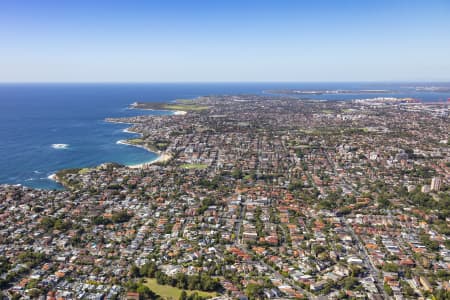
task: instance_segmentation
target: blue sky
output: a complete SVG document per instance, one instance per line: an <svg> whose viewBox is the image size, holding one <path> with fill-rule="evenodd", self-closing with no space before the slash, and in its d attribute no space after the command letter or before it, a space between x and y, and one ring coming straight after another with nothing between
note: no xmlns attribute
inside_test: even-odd
<svg viewBox="0 0 450 300"><path fill-rule="evenodd" d="M246 1L187 0L179 1L164 0L158 1L45 1L0 0L0 82L142 82L245 81L450 81L450 0L392 0L388 1L326 0L304 1L300 0Z"/></svg>

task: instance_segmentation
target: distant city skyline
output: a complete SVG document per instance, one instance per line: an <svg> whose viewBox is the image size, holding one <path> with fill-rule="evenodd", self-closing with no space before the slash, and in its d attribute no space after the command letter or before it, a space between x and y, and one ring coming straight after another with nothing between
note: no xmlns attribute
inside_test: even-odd
<svg viewBox="0 0 450 300"><path fill-rule="evenodd" d="M366 1L345 0L341 1L324 0L314 1L179 1L78 1L68 2L43 0L31 2L19 1L4 1L0 3L0 82L249 82L268 81L272 82L347 81L450 81L450 2L445 0L415 1L394 0Z"/></svg>

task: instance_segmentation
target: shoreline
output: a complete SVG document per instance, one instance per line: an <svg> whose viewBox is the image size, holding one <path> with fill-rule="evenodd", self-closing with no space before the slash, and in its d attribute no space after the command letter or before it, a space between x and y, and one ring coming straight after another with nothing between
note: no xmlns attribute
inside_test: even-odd
<svg viewBox="0 0 450 300"><path fill-rule="evenodd" d="M165 162L171 159L172 157L171 155L165 152L158 151L154 151L144 146L130 143L127 142L127 140L120 140L115 143L118 144L137 147L145 150L151 153L154 153L158 155L155 159L141 163L131 165L127 164L126 167L137 169L135 168L142 168L151 164L153 164L159 162Z"/></svg>
<svg viewBox="0 0 450 300"><path fill-rule="evenodd" d="M115 143L118 144L137 147L145 150L151 153L158 155L155 159L141 163L131 165L127 164L125 166L132 169L140 169L159 162L164 163L171 160L173 157L170 153L158 151L154 151L144 146L128 143L127 140L120 140ZM130 130L131 127L124 128L121 132L138 135L142 137L144 134ZM178 110L172 111L174 110L163 110L172 112L172 114L177 116L186 115L187 111ZM57 177L56 172L46 177L50 180L61 184ZM129 122L115 121L109 120L105 121L111 123L132 125L135 123ZM131 106L129 109L138 109L140 108L135 108ZM139 109L142 110L155 110L153 109Z"/></svg>
<svg viewBox="0 0 450 300"><path fill-rule="evenodd" d="M124 145L137 147L148 151L149 152L154 153L158 155L158 157L152 160L145 162L137 164L130 165L126 165L127 167L136 169L137 168L142 168L151 164L157 163L160 162L166 162L172 159L172 155L166 152L157 151L157 152L153 151L146 147L141 145L136 145L131 143L127 143L127 141L125 140L120 140L115 143Z"/></svg>
<svg viewBox="0 0 450 300"><path fill-rule="evenodd" d="M131 165L127 165L128 168L137 169L144 168L149 166L152 164L159 163L159 162L163 163L168 161L172 159L172 155L168 153L164 152L163 152L155 159L151 161L138 164Z"/></svg>
<svg viewBox="0 0 450 300"><path fill-rule="evenodd" d="M129 165L125 165L129 168L135 169L142 168L160 162L164 163L172 159L172 155L166 152L156 151L153 150L141 145L132 144L127 142L127 140L120 140L115 143L124 145L137 147L148 151L148 152L157 154L158 156L157 158L149 161L137 164ZM179 110L161 110L164 111L168 111L172 112L172 115L181 116L187 114L187 111ZM144 134L130 130L131 126L122 130L122 132L132 134L136 134L142 137ZM107 122L115 123L133 125L134 123L129 122L113 121L109 121ZM150 110L154 111L154 109L147 109L135 108L132 103L130 109L146 110Z"/></svg>
<svg viewBox="0 0 450 300"><path fill-rule="evenodd" d="M142 136L142 133L135 132L130 130L130 126L129 128L126 128L122 130L123 133L136 134Z"/></svg>
<svg viewBox="0 0 450 300"><path fill-rule="evenodd" d="M137 102L133 102L135 103L130 104L128 108L128 109L135 110L142 110L159 111L163 111L172 112L172 115L183 115L187 114L187 111L179 110L163 109L145 108L140 108L135 106L137 106ZM174 104L176 100L174 100L173 102Z"/></svg>
<svg viewBox="0 0 450 300"><path fill-rule="evenodd" d="M187 111L179 110L175 110L177 111L172 111L174 112L173 115L186 115L187 113Z"/></svg>

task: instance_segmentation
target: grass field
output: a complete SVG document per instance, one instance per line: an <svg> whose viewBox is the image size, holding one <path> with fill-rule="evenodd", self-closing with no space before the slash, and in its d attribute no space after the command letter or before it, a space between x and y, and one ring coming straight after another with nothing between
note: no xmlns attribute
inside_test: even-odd
<svg viewBox="0 0 450 300"><path fill-rule="evenodd" d="M180 168L191 169L198 169L196 170L206 169L208 166L205 164L184 164L180 166L182 167Z"/></svg>
<svg viewBox="0 0 450 300"><path fill-rule="evenodd" d="M175 101L176 103L187 104L192 104L194 100L195 99L176 99Z"/></svg>
<svg viewBox="0 0 450 300"><path fill-rule="evenodd" d="M159 285L154 278L146 278L145 281L145 285L151 289L152 291L160 296L165 299L169 299L178 300L182 292L182 290L168 285ZM216 296L216 292L206 292L194 290L192 291L186 290L186 293L189 295L194 293L197 292L199 296L211 298Z"/></svg>
<svg viewBox="0 0 450 300"><path fill-rule="evenodd" d="M200 105L194 104L168 104L163 106L164 109L172 110L189 111L199 111L204 110L210 108L207 106Z"/></svg>
<svg viewBox="0 0 450 300"><path fill-rule="evenodd" d="M143 143L143 140L139 138L135 138L133 139L129 139L125 141L132 144L136 144L139 145Z"/></svg>
<svg viewBox="0 0 450 300"><path fill-rule="evenodd" d="M81 169L78 173L82 175L87 173L92 169L88 168L84 168L82 169Z"/></svg>
<svg viewBox="0 0 450 300"><path fill-rule="evenodd" d="M322 113L327 114L332 114L335 112L331 110L322 110Z"/></svg>

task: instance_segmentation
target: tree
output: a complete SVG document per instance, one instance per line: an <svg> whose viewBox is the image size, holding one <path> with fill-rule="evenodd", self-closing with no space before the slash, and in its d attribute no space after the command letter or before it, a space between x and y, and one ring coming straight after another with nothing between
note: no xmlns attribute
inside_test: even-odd
<svg viewBox="0 0 450 300"><path fill-rule="evenodd" d="M142 284L139 284L136 290L136 292L138 292L140 296L140 298L145 299L156 299L157 297L157 296L151 289L146 286Z"/></svg>
<svg viewBox="0 0 450 300"><path fill-rule="evenodd" d="M142 266L139 271L140 277L145 277L154 278L157 270L157 267L155 263L154 262L150 262L148 263L147 263Z"/></svg>
<svg viewBox="0 0 450 300"><path fill-rule="evenodd" d="M130 276L135 278L138 277L139 277L140 273L140 271L138 267L134 264L133 264L130 269Z"/></svg>
<svg viewBox="0 0 450 300"><path fill-rule="evenodd" d="M401 286L403 291L406 295L410 297L414 297L415 296L415 292L414 290L407 282L402 280L403 281L400 281Z"/></svg>
<svg viewBox="0 0 450 300"><path fill-rule="evenodd" d="M60 230L65 230L70 229L71 225L71 222L67 220L61 218L45 217L41 219L40 223L41 227L42 227L47 230L53 229Z"/></svg>
<svg viewBox="0 0 450 300"><path fill-rule="evenodd" d="M2 290L7 288L9 283L6 279L4 279L0 278L0 289Z"/></svg>
<svg viewBox="0 0 450 300"><path fill-rule="evenodd" d="M187 294L185 290L184 289L180 295L179 300L187 300Z"/></svg>
<svg viewBox="0 0 450 300"><path fill-rule="evenodd" d="M155 276L157 283L162 285L166 284L166 275L160 271L156 271Z"/></svg>
<svg viewBox="0 0 450 300"><path fill-rule="evenodd" d="M384 289L386 293L390 296L394 295L393 294L393 291L391 287L387 284L385 282L384 287Z"/></svg>
<svg viewBox="0 0 450 300"><path fill-rule="evenodd" d="M436 291L435 295L434 295L437 300L443 300L450 299L450 292L446 290L442 289L440 289Z"/></svg>
<svg viewBox="0 0 450 300"><path fill-rule="evenodd" d="M352 277L346 277L344 281L344 288L348 290L351 290L358 285L359 281L356 278Z"/></svg>
<svg viewBox="0 0 450 300"><path fill-rule="evenodd" d="M105 218L102 216L98 216L94 217L92 221L94 223L92 224L99 225L105 225L110 224L113 222L109 219Z"/></svg>
<svg viewBox="0 0 450 300"><path fill-rule="evenodd" d="M32 298L38 298L41 294L42 296L42 292L41 290L36 288L33 288L29 290L28 295L29 296Z"/></svg>
<svg viewBox="0 0 450 300"><path fill-rule="evenodd" d="M30 269L31 268L32 268L44 261L46 258L45 254L43 253L35 252L31 251L27 251L18 255L18 261L22 262L20 263L26 263Z"/></svg>
<svg viewBox="0 0 450 300"><path fill-rule="evenodd" d="M177 285L176 283L177 288L185 290L187 286L187 276L183 273L178 273L176 276Z"/></svg>
<svg viewBox="0 0 450 300"><path fill-rule="evenodd" d="M237 168L234 168L231 174L232 177L236 179L242 179L243 177L243 173L241 169L236 167Z"/></svg>
<svg viewBox="0 0 450 300"><path fill-rule="evenodd" d="M199 277L194 275L195 276L189 276L187 281L188 287L188 289L191 290L199 289L200 286L199 281Z"/></svg>
<svg viewBox="0 0 450 300"><path fill-rule="evenodd" d="M125 211L120 211L118 212L113 214L111 218L114 223L122 223L126 222L130 220L132 216Z"/></svg>
<svg viewBox="0 0 450 300"><path fill-rule="evenodd" d="M386 195L382 194L383 195L380 195L378 199L378 203L380 208L384 209L389 207L391 203L390 202L387 198Z"/></svg>
<svg viewBox="0 0 450 300"><path fill-rule="evenodd" d="M419 235L420 242L421 241L427 248L427 249L433 252L435 252L439 250L439 243L430 239L430 238L427 234L423 233Z"/></svg>
<svg viewBox="0 0 450 300"><path fill-rule="evenodd" d="M397 264L391 263L385 263L383 266L383 271L390 272L399 272L399 266Z"/></svg>
<svg viewBox="0 0 450 300"><path fill-rule="evenodd" d="M201 300L205 299L203 297L199 296L197 292L196 292L192 294L187 297L187 300Z"/></svg>
<svg viewBox="0 0 450 300"><path fill-rule="evenodd" d="M0 274L6 273L10 270L11 266L11 265L8 259L4 256L0 256Z"/></svg>
<svg viewBox="0 0 450 300"><path fill-rule="evenodd" d="M251 300L258 299L262 299L264 290L263 286L252 283L251 283L247 285L245 292L249 299Z"/></svg>

